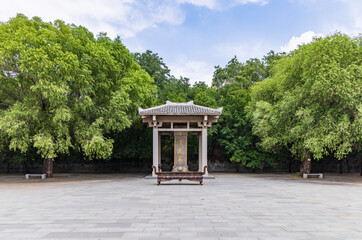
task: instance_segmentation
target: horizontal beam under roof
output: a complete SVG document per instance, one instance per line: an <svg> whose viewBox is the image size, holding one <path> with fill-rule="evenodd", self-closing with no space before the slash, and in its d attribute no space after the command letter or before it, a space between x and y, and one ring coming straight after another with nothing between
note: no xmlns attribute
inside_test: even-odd
<svg viewBox="0 0 362 240"><path fill-rule="evenodd" d="M199 122L203 122L204 120L204 116L155 116L157 122ZM209 115L208 118L207 122L213 122L213 123L218 121L219 116ZM142 121L145 122L153 122L153 116L142 116Z"/></svg>
<svg viewBox="0 0 362 240"><path fill-rule="evenodd" d="M158 128L158 131L180 131L195 132L201 132L202 128Z"/></svg>

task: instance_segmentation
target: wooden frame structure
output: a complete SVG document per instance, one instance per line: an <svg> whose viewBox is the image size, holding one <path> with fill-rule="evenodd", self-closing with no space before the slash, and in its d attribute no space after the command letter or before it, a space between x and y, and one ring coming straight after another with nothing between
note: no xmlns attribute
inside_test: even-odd
<svg viewBox="0 0 362 240"><path fill-rule="evenodd" d="M187 165L187 144L183 143L182 136L193 135L198 135L199 139L199 167L198 171L201 172L205 169L204 177L208 175L207 167L207 128L211 127L212 123L216 123L222 112L222 108L216 109L209 108L193 104L193 101L185 103L175 103L168 101L163 105L146 109L139 109L139 115L141 116L144 123L148 123L148 126L153 128L153 161L154 171L152 171L152 176L155 177L157 172L161 172L160 165L161 167L161 135L175 135L175 146L174 167L172 172L177 172L181 174L183 172L188 172ZM186 162L186 165L181 165L175 166L178 164L177 160L183 164ZM179 145L176 144L176 139L177 135L179 139ZM176 158L176 153L177 155L178 160Z"/></svg>

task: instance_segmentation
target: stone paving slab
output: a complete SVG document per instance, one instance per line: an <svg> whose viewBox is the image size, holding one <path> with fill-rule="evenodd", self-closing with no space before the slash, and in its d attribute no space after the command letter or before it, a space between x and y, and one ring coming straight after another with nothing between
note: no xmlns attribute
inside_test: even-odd
<svg viewBox="0 0 362 240"><path fill-rule="evenodd" d="M276 239L362 239L362 177L355 175L325 175L325 179L301 179L289 174L230 174L215 174L215 180L206 180L203 186L196 183L180 182L167 182L158 187L154 179L146 180L143 175L117 174L92 174L84 175L60 174L54 179L25 181L21 175L0 175L0 239L130 239L134 240L149 239L206 239L210 240L245 239L269 240Z"/></svg>

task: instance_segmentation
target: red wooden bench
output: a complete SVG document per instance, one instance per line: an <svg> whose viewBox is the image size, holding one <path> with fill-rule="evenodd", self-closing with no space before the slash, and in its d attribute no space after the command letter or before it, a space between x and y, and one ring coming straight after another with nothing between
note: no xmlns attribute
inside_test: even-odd
<svg viewBox="0 0 362 240"><path fill-rule="evenodd" d="M208 166L204 166L203 172L190 171L188 172L168 172L161 171L163 172L157 172L157 170L155 166L152 166L155 174L157 177L157 182L159 186L161 182L165 181L169 181L178 179L179 181L184 180L186 180L200 182L201 186L203 183L203 175L205 174L207 167Z"/></svg>

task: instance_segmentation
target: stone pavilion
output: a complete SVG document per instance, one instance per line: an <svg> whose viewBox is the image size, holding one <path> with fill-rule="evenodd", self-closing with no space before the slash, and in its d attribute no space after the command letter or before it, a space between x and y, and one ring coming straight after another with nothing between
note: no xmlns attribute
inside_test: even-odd
<svg viewBox="0 0 362 240"><path fill-rule="evenodd" d="M187 157L187 135L198 135L199 143L198 160L199 162L198 169L200 173L207 164L207 128L211 127L213 123L216 123L222 112L222 108L216 109L195 105L192 101L185 103L174 103L167 100L166 104L146 109L139 108L139 114L142 118L143 122L148 123L148 126L153 128L153 166L155 166L158 172L160 171L159 167L161 163L161 135L174 135L174 163L172 172L188 172ZM154 171L151 176L155 176ZM204 175L207 176L207 171Z"/></svg>

